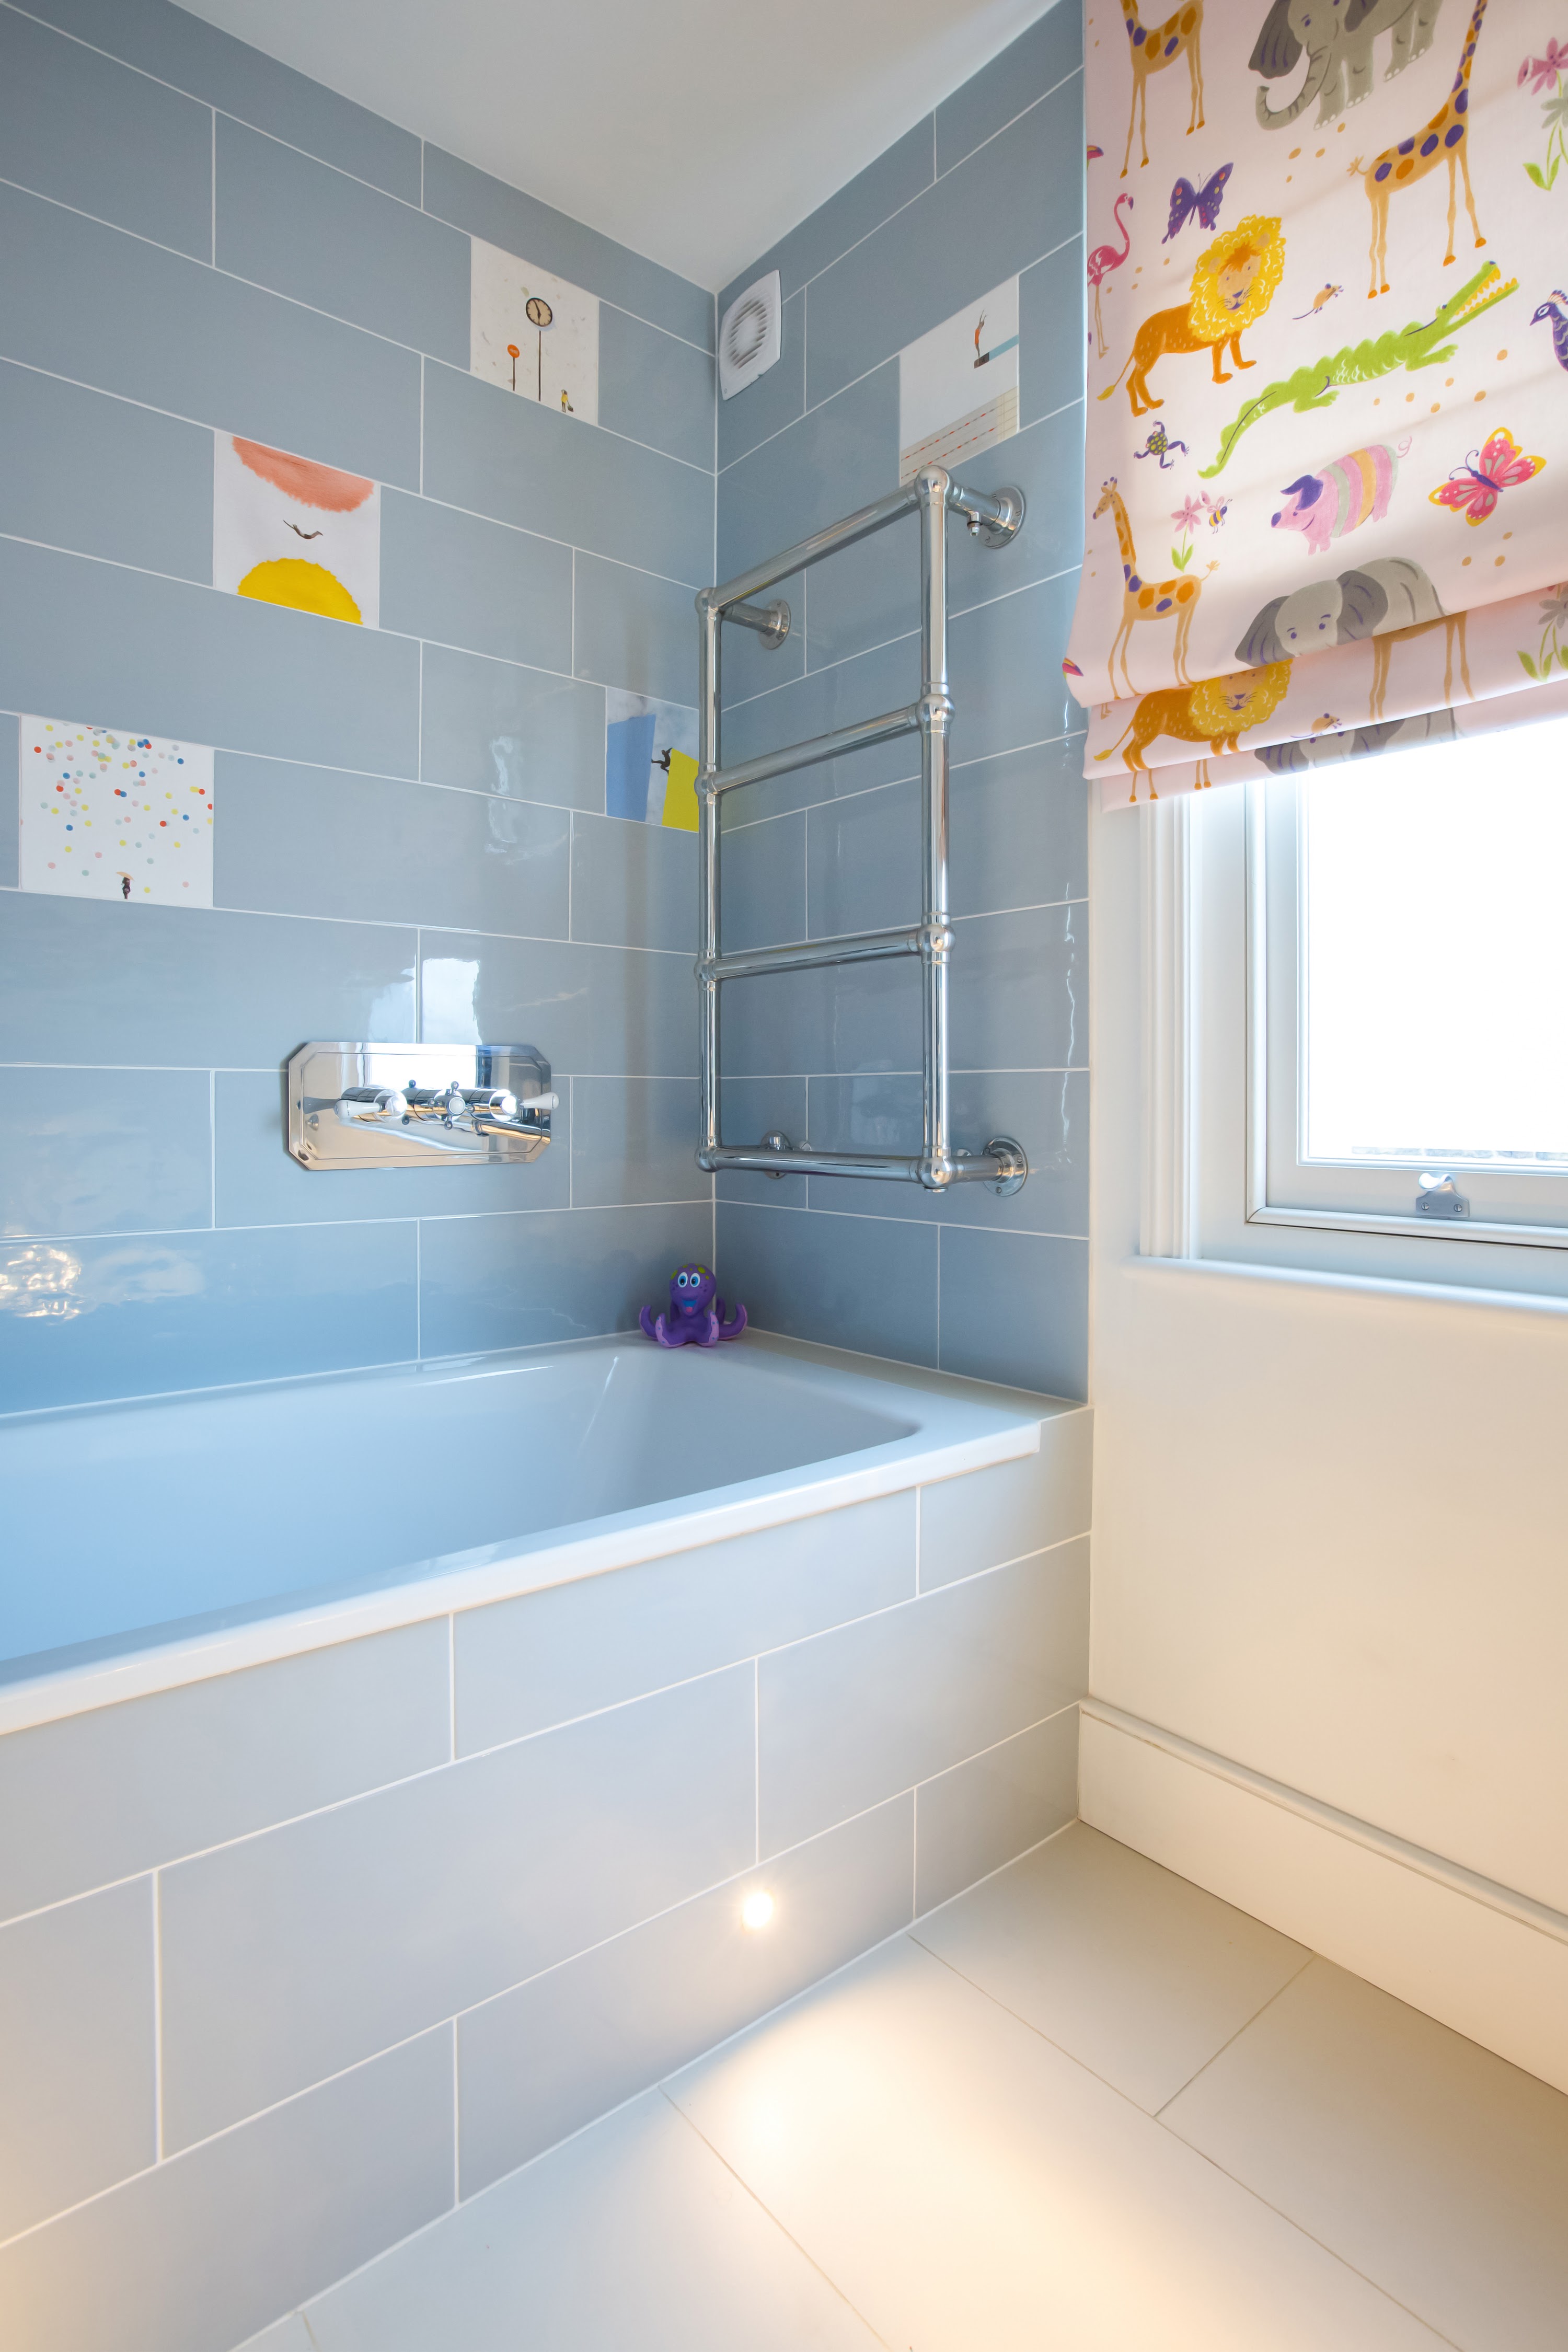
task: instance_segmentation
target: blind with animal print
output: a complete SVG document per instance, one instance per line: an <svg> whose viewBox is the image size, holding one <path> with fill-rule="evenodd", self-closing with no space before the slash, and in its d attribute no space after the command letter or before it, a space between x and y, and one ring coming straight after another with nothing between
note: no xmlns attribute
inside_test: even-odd
<svg viewBox="0 0 1568 2352"><path fill-rule="evenodd" d="M1086 557L1064 677L1089 717L1085 771L1120 804L1559 715L1568 702L1568 0L1206 0L1145 23L1136 0L1086 0L1089 306Z"/></svg>

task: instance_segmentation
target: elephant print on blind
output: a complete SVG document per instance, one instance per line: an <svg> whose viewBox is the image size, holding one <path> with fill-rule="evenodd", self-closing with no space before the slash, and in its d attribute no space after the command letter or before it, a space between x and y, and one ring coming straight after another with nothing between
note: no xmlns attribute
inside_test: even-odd
<svg viewBox="0 0 1568 2352"><path fill-rule="evenodd" d="M1471 693L1466 639L1466 614L1447 614L1428 576L1418 563L1405 558L1378 561L1301 588L1261 609L1235 649L1235 659L1253 665L1289 660L1362 639L1373 640L1373 662L1368 716L1375 720L1383 716L1394 646L1442 626L1447 632L1445 698L1452 697L1455 645L1464 692Z"/></svg>
<svg viewBox="0 0 1568 2352"><path fill-rule="evenodd" d="M1391 79L1429 47L1443 0L1274 0L1249 60L1250 68L1269 85L1293 75L1304 50L1309 60L1305 81L1293 99L1276 110L1267 87L1257 89L1257 121L1267 130L1277 131L1292 126L1316 99L1320 125L1331 121L1347 107L1363 103L1372 91L1377 38L1386 31L1393 36L1385 78Z"/></svg>

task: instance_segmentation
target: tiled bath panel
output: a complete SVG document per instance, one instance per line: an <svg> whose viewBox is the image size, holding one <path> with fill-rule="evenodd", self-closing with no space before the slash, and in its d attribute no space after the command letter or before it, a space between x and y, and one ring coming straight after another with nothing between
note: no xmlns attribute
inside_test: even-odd
<svg viewBox="0 0 1568 2352"><path fill-rule="evenodd" d="M22 2315L28 2352L225 2352L349 2271L1057 1831L1077 1814L1077 1700L1087 1684L1089 1415L1047 1409L1038 1455L611 1572L6 1735L0 1753L0 2311ZM776 1904L766 1931L746 1929L740 1906L760 1888Z"/></svg>

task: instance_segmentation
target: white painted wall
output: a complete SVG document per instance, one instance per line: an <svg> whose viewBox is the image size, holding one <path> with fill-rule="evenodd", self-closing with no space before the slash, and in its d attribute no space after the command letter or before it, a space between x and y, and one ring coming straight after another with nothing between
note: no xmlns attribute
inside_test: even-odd
<svg viewBox="0 0 1568 2352"><path fill-rule="evenodd" d="M1095 1088L1091 1394L1097 1408L1091 1691L1113 1706L1556 1910L1568 1913L1568 1318L1527 1304L1138 1259L1142 1150L1140 829L1145 818L1119 812L1092 819L1092 1019ZM1392 1949L1380 1969L1374 1924L1366 1971L1426 2006ZM1263 1872L1221 1890L1268 1917L1270 1901ZM1132 1807L1118 1832L1152 1852L1164 1832ZM1335 1948L1326 1915L1318 1947ZM1085 1813L1099 1802L1086 1774Z"/></svg>

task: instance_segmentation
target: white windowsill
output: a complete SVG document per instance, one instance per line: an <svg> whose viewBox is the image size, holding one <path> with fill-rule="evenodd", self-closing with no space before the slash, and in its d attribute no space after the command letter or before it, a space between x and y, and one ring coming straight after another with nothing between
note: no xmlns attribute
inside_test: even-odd
<svg viewBox="0 0 1568 2352"><path fill-rule="evenodd" d="M1325 1291L1363 1293L1444 1305L1500 1308L1562 1318L1568 1317L1568 1298L1538 1293L1406 1280L1329 1270L1288 1268L1266 1264L1213 1258L1145 1256L1139 1254L1123 1262L1131 1270L1227 1277Z"/></svg>

